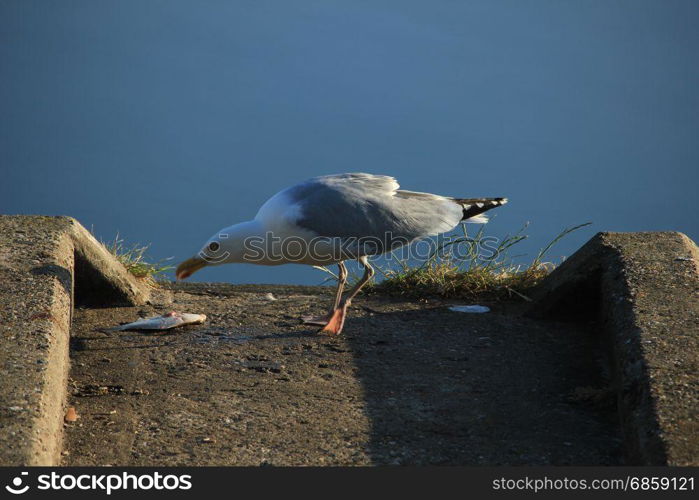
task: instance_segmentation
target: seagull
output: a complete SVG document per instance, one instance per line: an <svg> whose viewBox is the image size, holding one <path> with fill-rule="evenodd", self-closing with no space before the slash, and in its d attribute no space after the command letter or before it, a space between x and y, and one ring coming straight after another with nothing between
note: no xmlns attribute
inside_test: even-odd
<svg viewBox="0 0 699 500"><path fill-rule="evenodd" d="M182 262L176 269L176 279L185 279L204 267L232 263L249 263L261 265L278 265L292 263L320 266L338 265L337 288L332 306L325 316L302 318L304 323L321 327L320 332L336 335L342 331L349 306L361 289L373 276L375 271L368 261L368 257L382 254L420 239L450 231L463 221L481 223L488 221L483 212L507 203L507 198L455 198L426 193L400 190L395 177L362 173L346 173L315 177L281 191L264 203L253 220L242 222L220 230L206 242L196 256ZM343 299L343 292L348 277L345 260L357 260L364 268L363 276Z"/></svg>

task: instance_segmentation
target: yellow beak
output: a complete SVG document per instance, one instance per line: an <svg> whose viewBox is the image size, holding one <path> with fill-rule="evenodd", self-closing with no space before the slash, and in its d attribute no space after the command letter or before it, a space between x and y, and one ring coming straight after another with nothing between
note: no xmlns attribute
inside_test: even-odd
<svg viewBox="0 0 699 500"><path fill-rule="evenodd" d="M179 264L176 270L176 279L186 279L197 271L201 269L207 265L207 261L199 257L193 257Z"/></svg>

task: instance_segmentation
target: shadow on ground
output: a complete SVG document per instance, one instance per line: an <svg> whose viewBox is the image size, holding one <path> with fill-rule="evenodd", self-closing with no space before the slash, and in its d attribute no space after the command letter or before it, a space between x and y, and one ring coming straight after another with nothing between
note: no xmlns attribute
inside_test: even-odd
<svg viewBox="0 0 699 500"><path fill-rule="evenodd" d="M613 395L604 376L603 366L592 333L571 324L533 321L514 313L496 312L484 315L467 315L442 308L424 310L397 311L353 320L352 331L361 331L348 336L354 354L371 424L371 455L374 463L449 464L611 464L619 461L619 437Z"/></svg>

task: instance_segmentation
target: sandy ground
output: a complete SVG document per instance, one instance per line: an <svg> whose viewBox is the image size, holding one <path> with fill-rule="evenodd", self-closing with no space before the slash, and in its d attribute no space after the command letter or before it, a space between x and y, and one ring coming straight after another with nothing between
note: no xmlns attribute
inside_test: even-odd
<svg viewBox="0 0 699 500"><path fill-rule="evenodd" d="M324 312L331 297L328 288L190 284L176 286L173 304L160 307L92 309L76 309L72 332L69 401L81 418L66 425L63 465L266 465L471 464L618 464L621 459L619 426L593 323L585 326L524 318L517 304L497 304L489 314L451 313L443 302L402 300L373 296L357 298L342 336L326 337L299 323L300 315ZM168 333L102 332L102 328L173 309L209 315L206 324L179 328ZM269 291L279 300L264 299Z"/></svg>

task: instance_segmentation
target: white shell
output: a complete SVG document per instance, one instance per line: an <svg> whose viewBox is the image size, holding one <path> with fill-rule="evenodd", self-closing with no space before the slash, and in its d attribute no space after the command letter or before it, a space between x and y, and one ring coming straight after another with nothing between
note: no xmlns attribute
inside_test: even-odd
<svg viewBox="0 0 699 500"><path fill-rule="evenodd" d="M490 311L490 308L486 306L476 305L464 305L460 306L453 306L449 307L449 311L468 313L486 313Z"/></svg>

